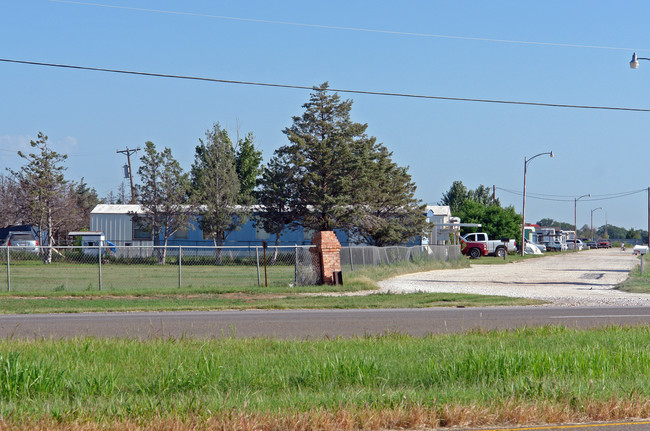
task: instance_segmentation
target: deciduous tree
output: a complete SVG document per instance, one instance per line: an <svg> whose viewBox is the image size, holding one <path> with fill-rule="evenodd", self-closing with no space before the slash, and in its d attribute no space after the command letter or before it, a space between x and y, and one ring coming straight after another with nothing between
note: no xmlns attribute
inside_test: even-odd
<svg viewBox="0 0 650 431"><path fill-rule="evenodd" d="M191 169L192 187L192 194L196 203L200 205L199 210L200 217L199 224L205 237L211 238L216 246L222 246L230 233L240 228L250 218L250 208L240 204L241 194L241 186L237 172L235 150L226 130L222 129L219 124L215 123L212 128L206 131L205 140L201 139L195 151L195 159ZM221 264L220 253L217 253L217 264Z"/></svg>
<svg viewBox="0 0 650 431"><path fill-rule="evenodd" d="M165 263L168 239L179 229L188 227L189 223L195 212L193 206L189 204L188 198L189 188L189 179L187 174L183 172L179 164L173 157L169 147L158 153L153 142L148 141L145 145L144 154L141 158L141 165L138 170L141 181L137 188L140 203L144 212L143 218L151 230L153 240L155 245L159 245L159 237L163 236L163 248L158 250L158 259L161 264ZM140 218L136 215L136 221Z"/></svg>

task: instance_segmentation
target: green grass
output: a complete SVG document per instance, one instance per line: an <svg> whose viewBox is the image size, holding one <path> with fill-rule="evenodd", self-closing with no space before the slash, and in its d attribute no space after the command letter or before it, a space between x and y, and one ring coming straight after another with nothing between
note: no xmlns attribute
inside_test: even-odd
<svg viewBox="0 0 650 431"><path fill-rule="evenodd" d="M629 274L629 278L618 285L616 288L622 291L633 293L650 293L650 262L647 262L648 258L644 264L645 269L642 275L640 271L640 265L632 269Z"/></svg>
<svg viewBox="0 0 650 431"><path fill-rule="evenodd" d="M288 341L269 339L236 339L228 337L209 340L180 339L176 340L155 339L147 341L85 338L69 340L0 340L0 417L9 424L38 420L106 422L135 419L142 421L168 417L189 420L256 414L291 415L297 412L382 411L425 409L443 413L448 409L466 406L476 412L493 412L511 404L519 408L532 405L586 414L590 405L615 401L644 403L650 396L650 328L644 326L632 328L612 328L584 331L555 327L415 338L399 334L347 339Z"/></svg>
<svg viewBox="0 0 650 431"><path fill-rule="evenodd" d="M20 261L11 263L11 290L18 292L45 292L57 289L70 292L77 291L90 291L99 289L99 269L97 264L84 264L54 263L46 266L42 262ZM168 289L178 288L178 267L174 265L129 265L112 263L102 265L102 289L132 290L149 289ZM258 280L256 266L251 266L182 265L181 286L206 287L217 286L240 287L257 286ZM287 286L294 282L294 267L285 265L267 266L267 278L272 286ZM7 289L7 276L0 278L0 289ZM263 267L260 275L261 285L265 284Z"/></svg>
<svg viewBox="0 0 650 431"><path fill-rule="evenodd" d="M297 294L287 295L241 294L158 295L144 295L133 297L99 295L88 297L79 296L75 297L3 297L0 302L0 313L10 314L94 312L115 311L183 311L273 309L353 309L404 308L449 307L537 305L543 302L522 298L511 298L495 296L443 293L419 293L403 295L391 294L373 294L362 296L302 296Z"/></svg>
<svg viewBox="0 0 650 431"><path fill-rule="evenodd" d="M276 309L408 308L449 306L532 305L541 302L527 299L474 295L429 293L403 295L375 294L364 296L336 296L318 295L377 289L376 281L407 273L468 266L466 258L450 262L428 261L408 262L394 265L357 267L357 271L344 273L344 285L334 286L292 286L288 283L280 283L266 287L244 285L241 279L233 281L231 285L221 285L174 288L163 286L159 279L126 282L135 275L155 271L161 277L174 277L168 267L123 265L114 275L120 278L120 288L104 284L104 290L100 292L93 288L70 290L68 284L56 285L50 290L32 289L0 293L0 312L7 314L96 312L105 311L156 311ZM90 268L57 264L48 269L62 276L82 278L83 272ZM230 268L195 267L188 270L227 272L234 280L242 269L238 267ZM32 263L23 265L23 269L36 268L36 272L29 275L36 280L44 275L37 272L44 266Z"/></svg>

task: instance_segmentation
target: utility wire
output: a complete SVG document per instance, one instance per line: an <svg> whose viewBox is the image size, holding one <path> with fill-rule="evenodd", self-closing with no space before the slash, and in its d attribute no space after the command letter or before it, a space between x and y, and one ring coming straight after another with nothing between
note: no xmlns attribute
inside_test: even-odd
<svg viewBox="0 0 650 431"><path fill-rule="evenodd" d="M259 19L235 17L176 11L153 9L140 8L121 6L66 0L49 0L50 2L118 9L142 12L151 12L156 13L199 17L238 21L282 25L313 28L362 32L394 35L449 39L490 42L497 43L524 44L530 45L553 46L596 49L634 51L650 51L650 49L631 48L578 44L515 40L475 37L446 35L422 33L363 28L312 24Z"/></svg>
<svg viewBox="0 0 650 431"><path fill-rule="evenodd" d="M626 192L622 192L605 195L595 195L592 198L584 199L586 201L599 201L616 199L636 194L647 192L647 187L643 189ZM561 202L569 202L574 201L575 197L574 195L569 198L566 196L546 197L554 195L546 195L527 192L526 197L539 200ZM511 190L499 187L496 187L496 189L515 195L522 196L524 192ZM598 196L606 196L604 197L596 197Z"/></svg>
<svg viewBox="0 0 650 431"><path fill-rule="evenodd" d="M338 89L330 88L326 91L342 93L385 96L426 99L503 104L536 106L545 107L622 111L645 112L650 112L650 109L638 108L604 106L582 105L517 101L508 100L486 99L450 97L373 91ZM191 76L178 75L144 72L102 68L61 64L39 62L0 58L1 62L81 70L135 75L153 77L169 78L220 83L282 88L308 90L314 90L315 87L247 81L230 80Z"/></svg>

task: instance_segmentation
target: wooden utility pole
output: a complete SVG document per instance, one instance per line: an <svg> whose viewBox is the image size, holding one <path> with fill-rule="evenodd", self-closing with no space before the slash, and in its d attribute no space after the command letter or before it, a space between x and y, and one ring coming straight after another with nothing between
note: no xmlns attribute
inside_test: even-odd
<svg viewBox="0 0 650 431"><path fill-rule="evenodd" d="M128 171L130 183L131 196L130 203L135 204L137 203L135 190L133 181L132 170L131 166L130 155L135 153L140 150L140 147L133 149L129 149L128 147L124 150L119 150L115 151L118 153L126 154L127 158L128 167Z"/></svg>

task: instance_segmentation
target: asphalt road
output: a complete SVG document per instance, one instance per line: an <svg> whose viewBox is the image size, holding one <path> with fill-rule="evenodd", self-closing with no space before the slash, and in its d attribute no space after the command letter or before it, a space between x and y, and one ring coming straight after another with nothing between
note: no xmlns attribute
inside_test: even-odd
<svg viewBox="0 0 650 431"><path fill-rule="evenodd" d="M457 333L472 330L484 330L514 328L525 326L558 325L580 328L589 328L607 325L636 325L650 322L650 307L564 307L542 306L536 307L437 308L419 309L353 310L230 311L198 312L94 313L62 314L0 315L0 337L27 338L56 338L85 336L106 337L127 337L143 339L153 337L194 337L198 338L233 337L276 337L286 339L297 339L359 336L392 332L406 333L416 336L445 333Z"/></svg>

